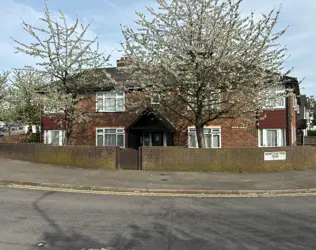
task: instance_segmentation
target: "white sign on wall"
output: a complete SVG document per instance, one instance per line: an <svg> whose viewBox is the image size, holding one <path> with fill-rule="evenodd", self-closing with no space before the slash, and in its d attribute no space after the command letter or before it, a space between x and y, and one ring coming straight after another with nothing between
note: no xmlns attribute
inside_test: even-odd
<svg viewBox="0 0 316 250"><path fill-rule="evenodd" d="M286 160L286 153L285 151L282 151L278 152L264 152L264 160L266 161L281 160Z"/></svg>

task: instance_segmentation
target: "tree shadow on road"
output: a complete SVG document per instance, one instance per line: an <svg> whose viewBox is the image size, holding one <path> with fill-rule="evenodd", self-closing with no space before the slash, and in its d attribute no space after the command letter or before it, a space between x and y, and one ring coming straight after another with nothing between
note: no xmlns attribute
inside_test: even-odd
<svg viewBox="0 0 316 250"><path fill-rule="evenodd" d="M97 239L72 231L66 231L58 225L44 209L38 203L55 192L47 192L34 202L34 208L50 226L50 230L43 232L41 239L49 245L46 249L56 250L97 249L104 248L114 250L194 250L225 249L316 249L316 235L315 213L305 215L304 211L311 211L311 208L300 211L285 207L292 203L288 203L280 205L281 199L275 200L251 200L242 199L238 200L222 199L196 199L176 205L169 205L169 200L165 206L162 201L158 209L140 211L141 216L131 224L134 218L130 215L126 221L124 217L116 222L121 224L119 231L110 233L111 227L103 229L104 238Z"/></svg>
<svg viewBox="0 0 316 250"><path fill-rule="evenodd" d="M311 214L304 213L290 209L282 208L278 206L278 200L269 201L261 200L262 203L267 203L266 207L260 207L260 203L257 205L247 205L247 200L241 200L241 206L234 207L234 203L229 200L212 200L203 199L199 200L195 200L196 207L187 208L176 206L172 211L160 214L143 228L136 223L128 226L124 233L118 233L110 243L118 250L146 249L157 250L192 250L227 249L297 249L316 249L316 240L315 236L316 232L315 213ZM149 214L150 218L155 217L155 214ZM269 210L270 203L273 208ZM172 216L168 215L172 212Z"/></svg>
<svg viewBox="0 0 316 250"><path fill-rule="evenodd" d="M98 249L105 248L104 244L90 237L74 232L66 232L50 217L48 213L41 209L39 202L43 200L49 196L53 195L56 192L45 192L43 195L33 202L33 207L49 225L52 231L47 231L42 233L41 237L41 241L45 247L46 244L45 249L55 250L65 250Z"/></svg>

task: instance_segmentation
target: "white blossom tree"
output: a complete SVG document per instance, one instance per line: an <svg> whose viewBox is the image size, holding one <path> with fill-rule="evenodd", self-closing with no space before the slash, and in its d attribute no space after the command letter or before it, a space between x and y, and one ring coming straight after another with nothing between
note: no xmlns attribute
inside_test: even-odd
<svg viewBox="0 0 316 250"><path fill-rule="evenodd" d="M59 124L65 131L65 144L68 144L76 126L83 124L89 119L87 115L89 108L80 104L89 97L87 92L90 86L102 86L109 83L110 79L110 75L106 74L101 70L93 70L97 68L104 68L107 64L109 57L104 57L103 53L99 52L99 48L98 35L90 39L88 32L91 24L85 25L81 23L78 18L73 22L68 22L63 12L59 10L58 17L55 18L50 12L46 3L45 8L45 16L39 20L41 21L38 27L28 24L23 21L22 25L25 31L35 40L29 44L13 39L16 45L15 48L18 52L29 55L37 60L36 66L31 69L51 79L51 83L42 89L42 94L47 98L42 98L46 110L58 110L62 111L63 116L62 120L56 119ZM51 112L52 117L57 114ZM92 79L98 79L98 81L92 81Z"/></svg>
<svg viewBox="0 0 316 250"><path fill-rule="evenodd" d="M11 91L10 92L9 76L10 72L6 71L4 71L0 76L0 121L4 123L7 129L8 127L10 136L11 126L11 125L17 121L16 110L16 106L13 102L14 98L12 98Z"/></svg>
<svg viewBox="0 0 316 250"><path fill-rule="evenodd" d="M5 98L7 93L8 79L9 72L4 71L4 73L3 71L1 75L0 73L0 102L2 102Z"/></svg>
<svg viewBox="0 0 316 250"><path fill-rule="evenodd" d="M38 92L41 87L46 86L49 82L47 78L45 81L45 75L33 70L25 69L16 69L11 72L9 79L10 83L8 89L9 94L10 92L10 102L14 104L16 108L16 118L24 124L35 125L40 125L41 101L41 97Z"/></svg>
<svg viewBox="0 0 316 250"><path fill-rule="evenodd" d="M126 68L132 75L135 82L145 88L146 92L155 93L160 96L160 108L166 108L184 118L196 127L198 146L205 148L203 128L210 121L227 118L254 122L256 112L261 111L268 98L274 100L277 96L269 94L269 90L280 85L284 78L282 77L290 72L284 70L284 61L286 57L286 47L279 45L278 40L284 33L286 29L276 32L274 31L279 19L279 10L272 10L258 18L254 13L244 17L240 11L241 0L156 0L159 6L158 10L148 7L149 16L138 12L137 13L136 29L123 25L122 29L125 40L122 44L127 58Z"/></svg>

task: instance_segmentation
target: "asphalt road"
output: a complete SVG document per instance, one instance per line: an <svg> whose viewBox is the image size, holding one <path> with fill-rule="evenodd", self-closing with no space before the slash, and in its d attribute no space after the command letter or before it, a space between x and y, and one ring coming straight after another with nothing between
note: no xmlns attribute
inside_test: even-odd
<svg viewBox="0 0 316 250"><path fill-rule="evenodd" d="M316 249L316 197L262 198L214 199L196 198L177 198L116 196L62 193L0 188L0 250L59 249L76 250L87 249L128 250L136 249L153 250L251 249Z"/></svg>

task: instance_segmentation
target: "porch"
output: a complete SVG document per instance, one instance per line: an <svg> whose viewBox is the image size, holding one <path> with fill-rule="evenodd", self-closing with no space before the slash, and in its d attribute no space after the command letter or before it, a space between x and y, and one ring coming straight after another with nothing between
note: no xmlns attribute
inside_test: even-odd
<svg viewBox="0 0 316 250"><path fill-rule="evenodd" d="M128 148L132 148L138 150L139 147L146 146L173 146L173 136L175 131L176 131L172 124L164 117L158 112L154 112L152 109L147 109L141 113L135 120L135 121L126 128L127 138L127 142L126 144Z"/></svg>

